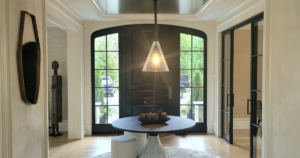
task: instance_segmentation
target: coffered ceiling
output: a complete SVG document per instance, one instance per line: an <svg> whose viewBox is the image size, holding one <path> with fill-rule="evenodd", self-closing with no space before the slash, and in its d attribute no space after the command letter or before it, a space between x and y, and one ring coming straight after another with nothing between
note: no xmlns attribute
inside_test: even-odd
<svg viewBox="0 0 300 158"><path fill-rule="evenodd" d="M98 3L100 7L105 14L153 14L154 10L154 4L153 0L97 0ZM206 0L158 0L157 2L158 14L194 14L208 1Z"/></svg>
<svg viewBox="0 0 300 158"><path fill-rule="evenodd" d="M117 20L153 20L153 13L154 11L153 0L47 0L49 3L53 2L66 10L82 21L87 20L94 21ZM182 20L205 21L213 21L222 16L228 14L242 5L251 1L252 0L158 0L158 19L165 20Z"/></svg>

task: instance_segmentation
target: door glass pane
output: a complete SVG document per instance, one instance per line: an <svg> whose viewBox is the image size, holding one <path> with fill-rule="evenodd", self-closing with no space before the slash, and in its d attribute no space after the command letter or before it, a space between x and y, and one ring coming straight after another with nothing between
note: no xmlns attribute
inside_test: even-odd
<svg viewBox="0 0 300 158"><path fill-rule="evenodd" d="M180 70L180 86L182 86L186 88L191 86L191 70Z"/></svg>
<svg viewBox="0 0 300 158"><path fill-rule="evenodd" d="M111 88L118 87L119 87L119 70L107 70L107 79L106 77L107 83L107 87Z"/></svg>
<svg viewBox="0 0 300 158"><path fill-rule="evenodd" d="M107 50L110 51L118 51L119 49L119 42L118 44L119 40L118 37L118 33L113 34L107 35Z"/></svg>
<svg viewBox="0 0 300 158"><path fill-rule="evenodd" d="M105 69L106 67L106 52L95 52L95 69Z"/></svg>
<svg viewBox="0 0 300 158"><path fill-rule="evenodd" d="M195 36L193 36L193 51L203 51L204 49L204 42L203 38Z"/></svg>
<svg viewBox="0 0 300 158"><path fill-rule="evenodd" d="M198 104L196 105L200 104L203 104L204 95L203 92L203 88L192 88L192 103L193 105Z"/></svg>
<svg viewBox="0 0 300 158"><path fill-rule="evenodd" d="M107 92L108 94L107 93L108 97L107 95L108 99L108 105L119 105L119 88L108 88Z"/></svg>
<svg viewBox="0 0 300 158"><path fill-rule="evenodd" d="M191 35L181 33L180 36L180 50L183 51L190 51L191 49Z"/></svg>
<svg viewBox="0 0 300 158"><path fill-rule="evenodd" d="M192 117L192 112L191 105L184 105L180 106L180 117L189 118L191 119Z"/></svg>
<svg viewBox="0 0 300 158"><path fill-rule="evenodd" d="M204 110L203 112L204 108L203 105L199 104L200 105L202 106L197 106L193 105L193 117L195 122L199 122L200 123L204 122Z"/></svg>
<svg viewBox="0 0 300 158"><path fill-rule="evenodd" d="M254 24L256 27L257 25L257 54L263 54L263 21L260 21L260 22Z"/></svg>
<svg viewBox="0 0 300 158"><path fill-rule="evenodd" d="M230 34L229 33L225 35L224 38L224 50L223 59L230 59L230 43L231 45L230 38Z"/></svg>
<svg viewBox="0 0 300 158"><path fill-rule="evenodd" d="M180 69L191 69L191 52L180 52Z"/></svg>
<svg viewBox="0 0 300 158"><path fill-rule="evenodd" d="M95 51L106 51L106 36L100 36L102 37L95 38L95 44L94 42L95 47Z"/></svg>
<svg viewBox="0 0 300 158"><path fill-rule="evenodd" d="M183 94L179 94L183 96L180 96L180 104L191 104L191 88L185 88L181 87L180 89L182 93Z"/></svg>
<svg viewBox="0 0 300 158"><path fill-rule="evenodd" d="M203 81L204 75L204 70L192 70L192 87L202 87L204 85Z"/></svg>
<svg viewBox="0 0 300 158"><path fill-rule="evenodd" d="M229 132L230 118L228 113L223 112L223 135L229 138Z"/></svg>
<svg viewBox="0 0 300 158"><path fill-rule="evenodd" d="M116 120L119 119L119 106L108 106L108 123L111 123Z"/></svg>
<svg viewBox="0 0 300 158"><path fill-rule="evenodd" d="M230 85L229 80L230 82L230 76L229 78L230 74L230 60L225 60L227 61L223 61L223 68L224 66L223 75L224 75L223 78L223 85Z"/></svg>
<svg viewBox="0 0 300 158"><path fill-rule="evenodd" d="M106 78L106 70L95 70L95 87L106 87L107 83Z"/></svg>
<svg viewBox="0 0 300 158"><path fill-rule="evenodd" d="M107 69L119 69L119 53L117 52L107 52Z"/></svg>
<svg viewBox="0 0 300 158"><path fill-rule="evenodd" d="M193 59L192 63L193 65L193 69L203 69L204 67L204 57L203 52L193 52Z"/></svg>
<svg viewBox="0 0 300 158"><path fill-rule="evenodd" d="M107 124L108 120L107 111L107 106L97 106L96 104L95 109L95 124Z"/></svg>
<svg viewBox="0 0 300 158"><path fill-rule="evenodd" d="M107 105L106 89L108 88L95 88L95 105L98 106L103 105Z"/></svg>
<svg viewBox="0 0 300 158"><path fill-rule="evenodd" d="M257 89L255 90L259 90L262 91L262 78L263 64L263 56L259 56L254 58L257 58L257 87L256 85Z"/></svg>
<svg viewBox="0 0 300 158"><path fill-rule="evenodd" d="M253 154L255 158L261 158L262 156L262 129L258 128L254 126L252 126L254 130L252 131L254 132L253 135Z"/></svg>

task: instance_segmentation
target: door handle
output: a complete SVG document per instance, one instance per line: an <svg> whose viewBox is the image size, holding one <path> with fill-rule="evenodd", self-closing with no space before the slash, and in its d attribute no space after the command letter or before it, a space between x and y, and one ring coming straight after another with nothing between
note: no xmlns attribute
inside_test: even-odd
<svg viewBox="0 0 300 158"><path fill-rule="evenodd" d="M249 101L252 101L249 99L247 99L247 115L251 114L251 112L249 112Z"/></svg>

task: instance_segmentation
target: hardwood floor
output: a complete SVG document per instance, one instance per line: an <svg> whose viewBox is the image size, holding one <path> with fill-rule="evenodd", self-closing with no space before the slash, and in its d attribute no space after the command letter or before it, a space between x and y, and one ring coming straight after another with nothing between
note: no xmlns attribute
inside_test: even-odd
<svg viewBox="0 0 300 158"><path fill-rule="evenodd" d="M177 136L174 134L160 134L161 141L164 146L174 146L182 148L188 148L207 152L212 154L217 155L223 158L249 158L249 130L234 130L234 144L230 145L224 139L208 134L190 134L186 136ZM92 158L96 156L110 151L110 141L112 137L117 135L99 135L87 136L81 140L67 140L67 133L63 132L64 135L59 137L49 137L49 154L50 158Z"/></svg>

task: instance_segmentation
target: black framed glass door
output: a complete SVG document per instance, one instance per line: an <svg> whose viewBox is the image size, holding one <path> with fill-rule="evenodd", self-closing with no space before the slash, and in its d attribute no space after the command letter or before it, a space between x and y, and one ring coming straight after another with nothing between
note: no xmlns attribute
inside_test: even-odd
<svg viewBox="0 0 300 158"><path fill-rule="evenodd" d="M233 96L233 45L233 30L226 32L224 32L222 36L223 40L222 53L222 113L222 137L226 140L231 144L233 143Z"/></svg>
<svg viewBox="0 0 300 158"><path fill-rule="evenodd" d="M252 40L251 63L251 83L250 100L247 101L250 102L250 137L250 157L253 158L261 158L262 156L262 87L263 55L263 20L260 19L260 21L253 22L251 25L252 31Z"/></svg>

